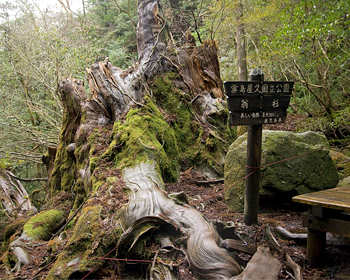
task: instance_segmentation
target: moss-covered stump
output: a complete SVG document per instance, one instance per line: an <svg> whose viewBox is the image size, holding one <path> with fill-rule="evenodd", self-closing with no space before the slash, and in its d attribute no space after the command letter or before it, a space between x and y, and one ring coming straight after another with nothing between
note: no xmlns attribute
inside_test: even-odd
<svg viewBox="0 0 350 280"><path fill-rule="evenodd" d="M334 187L337 185L339 179L337 170L329 154L329 145L324 135L312 132L300 133L300 134L289 132L264 130L262 138L261 180L260 193L261 200L267 199L276 204L286 202L291 202L291 198L295 195L312 192ZM244 179L238 183L246 174L247 133L237 139L230 147L226 157L225 168L225 200L231 210L238 211L243 211L245 183Z"/></svg>
<svg viewBox="0 0 350 280"><path fill-rule="evenodd" d="M67 78L61 81L58 90L64 106L61 132L55 160L49 183L54 207L64 206L64 212L76 217L66 225L63 234L49 241L49 251L57 253L46 279L99 278L99 273L110 265L119 278L140 279L165 279L178 278L182 270L175 267L181 262L191 269L198 278L229 280L242 269L226 250L220 247L220 237L214 226L195 209L186 205L178 205L164 194L164 182L178 181L180 172L192 168L201 170L214 177L223 175L224 157L233 135L228 123L228 111L224 105L223 85L221 81L216 42L204 41L202 45L196 47L190 34L186 36L192 43L183 49L171 44L167 47L162 40L164 27L159 19L158 0L139 0L138 5L138 20L137 28L139 60L135 67L124 71L112 65L108 58L103 62L94 63L87 71L91 98L87 98L83 82ZM126 260L132 257L137 261L137 271L129 271L130 266L128 260L118 264L105 262L104 256L112 257L116 249L118 259ZM56 198L63 193L71 195L70 205ZM163 240L168 240L165 248L174 247L173 251L168 254L161 251Z"/></svg>

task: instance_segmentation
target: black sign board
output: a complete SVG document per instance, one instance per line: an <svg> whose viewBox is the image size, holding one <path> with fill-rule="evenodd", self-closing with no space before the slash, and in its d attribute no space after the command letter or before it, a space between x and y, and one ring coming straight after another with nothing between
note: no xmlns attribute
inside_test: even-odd
<svg viewBox="0 0 350 280"><path fill-rule="evenodd" d="M287 115L286 111L289 105L289 104L294 82L286 81L260 82L256 81L242 82L234 82L226 81L224 85L227 97L228 104L232 124L237 125L257 125L281 123L285 121Z"/></svg>

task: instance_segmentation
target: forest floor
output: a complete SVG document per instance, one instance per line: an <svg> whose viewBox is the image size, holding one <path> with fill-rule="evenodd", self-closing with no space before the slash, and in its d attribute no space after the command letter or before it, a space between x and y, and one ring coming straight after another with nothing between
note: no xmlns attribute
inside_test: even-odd
<svg viewBox="0 0 350 280"><path fill-rule="evenodd" d="M260 205L258 220L258 225L252 226L245 225L243 221L243 213L232 212L224 202L224 184L220 183L210 184L198 183L206 180L205 175L191 169L181 173L180 183L166 184L166 193L184 193L190 205L196 208L209 220L218 226L223 224L227 226L228 231L224 232L224 239L229 238L234 239L238 237L248 245L263 246L270 246L266 237L266 228L270 227L273 233L276 226L281 226L292 233L306 233L307 229L301 226L301 214L306 210L295 204L285 205L281 207L274 205ZM350 279L350 239L330 234L327 234L327 252L324 266L319 268L311 268L306 259L306 244L282 239L275 233L276 239L280 245L302 269L304 279L314 280L327 279L343 280ZM0 265L0 279L44 279L56 258L47 252L48 242L37 241L38 244L32 244L30 252L31 261L17 273L13 274L11 278L7 278L8 272L4 265ZM89 275L86 279L117 279L132 280L129 278L124 278L117 274L118 263L111 260L106 263L106 268L102 274ZM282 254L272 250L274 256L279 259L282 264L282 268L279 279L294 279L291 272L287 267L286 261ZM201 280L194 277L190 271L188 265L184 264L182 274L186 280ZM253 256L245 253L238 253L239 257L247 262ZM83 279L83 274L77 279ZM223 231L218 230L221 235Z"/></svg>
<svg viewBox="0 0 350 280"><path fill-rule="evenodd" d="M270 227L272 231L277 226L281 226L292 233L306 233L308 229L301 226L302 219L301 216L306 209L296 204L285 205L282 207L274 205L260 205L258 220L258 225L254 226L248 226L243 223L243 213L232 212L224 202L224 184L203 184L197 183L205 180L205 176L191 169L181 174L181 182L174 184L167 184L166 189L168 193L176 192L174 193L182 192L186 194L189 204L197 208L208 219L214 221L214 224L218 221L224 222L232 228L236 237L238 236L247 244L259 246L268 246L268 241L265 235L266 228ZM286 240L280 238L275 234L280 245L302 269L304 279L310 279L314 280L323 279L334 279L339 280L350 279L350 239L334 235L327 233L327 243L325 265L319 268L312 268L308 263L306 257L306 243L298 243L294 241ZM278 252L273 255L280 260L283 266L279 279L293 279L282 256ZM248 262L251 256L244 254L238 255Z"/></svg>
<svg viewBox="0 0 350 280"><path fill-rule="evenodd" d="M259 246L268 244L265 234L267 226L273 230L276 226L281 226L292 233L307 233L307 228L302 226L302 213L307 210L306 206L291 202L289 205L270 205L261 203L259 211L258 222L258 226L248 226L243 223L244 213L236 213L231 211L224 202L224 184L199 184L198 182L206 180L203 174L201 174L191 169L181 174L181 181L177 184L168 184L166 188L168 192L184 192L189 199L189 203L195 206L209 220L218 220L226 223L234 228L235 234L242 238L248 244ZM280 238L276 234L277 240L282 247L302 269L304 279L310 279L314 280L323 279L330 279L341 280L350 279L350 239L327 233L327 243L326 254L323 267L317 268L312 268L306 258L306 243L298 243L294 241L286 240ZM291 131L294 131L300 121L307 116L289 114L285 123L263 127L263 129ZM295 279L291 275L287 268L286 262L280 254L274 253L277 258L282 262L283 266L280 277L280 279ZM250 257L243 253L241 257L248 261Z"/></svg>

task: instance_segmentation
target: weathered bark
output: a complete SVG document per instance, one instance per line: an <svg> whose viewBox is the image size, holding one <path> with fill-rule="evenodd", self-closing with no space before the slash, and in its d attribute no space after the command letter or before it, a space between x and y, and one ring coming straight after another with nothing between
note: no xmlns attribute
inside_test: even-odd
<svg viewBox="0 0 350 280"><path fill-rule="evenodd" d="M87 98L82 81L67 79L61 81L59 88L64 106L64 110L60 140L49 182L51 188L53 205L64 212L69 222L68 208L74 210L77 216L72 229L67 229L68 236L63 244L62 236L54 238L50 243L53 247L64 246L46 279L66 279L97 272L103 265L104 261L98 258L108 256L115 247L118 259L154 260L152 266L139 271L139 278L148 275L150 279L162 279L181 278L176 263L179 254L188 261L193 273L203 279L229 279L241 272L241 268L225 249L220 248L221 239L214 226L191 206L177 204L166 196L164 189L164 180L177 181L181 166L186 168L193 165L214 175L222 174L226 146L230 143L225 139L229 134L225 127L228 115L223 105L223 87L220 75L216 43L207 41L197 48L193 42L184 49L162 43L160 36L164 26L158 15L157 0L141 0L138 5L139 20L137 29L139 61L136 67L123 71L106 60L95 64L87 70L91 97ZM157 253L150 251L146 243L151 240L159 248ZM118 267L125 272L128 265L126 261ZM162 259L156 262L157 256Z"/></svg>
<svg viewBox="0 0 350 280"><path fill-rule="evenodd" d="M232 278L232 280L243 280L260 279L264 279L277 280L282 266L278 259L274 258L270 252L269 247L258 247L258 251L252 258L249 262L245 270L241 274L237 276Z"/></svg>
<svg viewBox="0 0 350 280"><path fill-rule="evenodd" d="M28 214L32 211L36 212L36 208L32 205L27 192L19 180L15 179L13 174L9 171L1 170L0 168L0 196L2 205L5 209L5 213L10 217L17 218Z"/></svg>
<svg viewBox="0 0 350 280"><path fill-rule="evenodd" d="M19 180L15 179L15 176L9 171L0 169L0 208L2 213L5 213L5 216L1 215L1 226L0 230L5 232L3 225L7 223L9 224L13 222L20 221L26 217L26 216L37 212L37 209L32 205L27 192ZM9 244L8 248L11 253L16 259L16 263L12 270L13 271L18 271L21 267L29 262L29 256L23 249L20 244L26 241L17 239Z"/></svg>

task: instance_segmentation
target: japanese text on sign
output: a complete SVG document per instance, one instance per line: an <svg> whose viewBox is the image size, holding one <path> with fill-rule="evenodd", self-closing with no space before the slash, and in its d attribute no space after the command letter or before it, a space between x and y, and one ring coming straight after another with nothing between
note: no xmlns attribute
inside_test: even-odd
<svg viewBox="0 0 350 280"><path fill-rule="evenodd" d="M287 81L268 82L250 81L249 82L243 81L237 82L225 82L224 84L227 97L228 105L230 112L230 117L233 124L241 125L260 124L271 124L282 123L285 121L292 91L293 87L293 82Z"/></svg>
<svg viewBox="0 0 350 280"><path fill-rule="evenodd" d="M286 82L282 81L280 82L233 82L235 83L229 82L231 87L227 88L226 86L227 95L230 96L250 94L284 94L288 95L291 94L293 82Z"/></svg>

